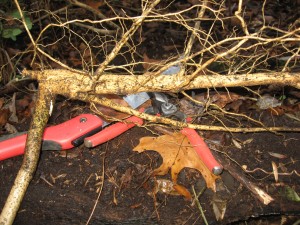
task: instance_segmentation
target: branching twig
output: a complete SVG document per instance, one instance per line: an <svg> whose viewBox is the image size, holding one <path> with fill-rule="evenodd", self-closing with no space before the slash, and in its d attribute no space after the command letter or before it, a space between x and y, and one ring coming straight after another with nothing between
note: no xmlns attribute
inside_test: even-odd
<svg viewBox="0 0 300 225"><path fill-rule="evenodd" d="M300 132L300 128L280 127L271 127L265 128L263 127L245 128L223 127L217 126L204 125L192 124L178 121L167 118L155 116L139 112L139 111L126 107L120 105L108 99L104 98L99 98L96 96L90 96L78 96L80 100L92 102L109 107L118 111L122 112L139 117L148 121L165 124L180 128L184 127L188 127L193 129L204 130L219 131L234 132L232 133L239 132L247 133L254 132L262 132L277 131Z"/></svg>
<svg viewBox="0 0 300 225"><path fill-rule="evenodd" d="M23 13L20 6L18 2L18 0L14 0L15 3L20 14L23 24L28 35L33 45L35 51L34 52L34 57L32 58L35 58L36 52L37 51L54 62L66 69L79 73L81 73L81 71L74 69L70 67L69 67L63 63L58 60L57 60L47 53L41 49L38 45L34 40L32 35L27 26L27 24L24 17Z"/></svg>
<svg viewBox="0 0 300 225"><path fill-rule="evenodd" d="M196 193L194 186L192 186L192 188L194 196L194 200L196 203L201 214L202 218L204 222L204 224L208 225L208 223L203 210L201 205L198 199L199 197ZM202 189L201 193L203 191Z"/></svg>
<svg viewBox="0 0 300 225"><path fill-rule="evenodd" d="M128 31L124 33L121 40L118 42L116 44L114 48L108 56L106 56L105 60L101 63L96 71L96 75L95 84L97 83L99 79L103 74L103 72L110 62L115 58L122 47L126 44L129 39L137 30L141 25L142 23L153 9L160 1L161 0L156 0L151 3L149 7L145 9L141 16L135 19L134 20L132 25Z"/></svg>

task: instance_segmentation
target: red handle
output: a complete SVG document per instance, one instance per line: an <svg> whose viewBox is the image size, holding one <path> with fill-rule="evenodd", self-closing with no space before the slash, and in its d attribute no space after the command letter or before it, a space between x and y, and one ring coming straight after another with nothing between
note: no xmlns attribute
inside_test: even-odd
<svg viewBox="0 0 300 225"><path fill-rule="evenodd" d="M181 131L182 134L186 135L190 142L193 146L196 152L199 156L203 162L213 174L218 175L222 172L223 168L215 159L207 145L204 141L198 134L194 129L188 128L183 128Z"/></svg>
<svg viewBox="0 0 300 225"><path fill-rule="evenodd" d="M100 132L94 135L87 138L85 138L84 142L85 146L91 148L106 142L118 136L133 127L137 124L142 125L144 121L140 118L135 116L131 116L125 120L125 124L124 122L119 122L112 125L106 128Z"/></svg>
<svg viewBox="0 0 300 225"><path fill-rule="evenodd" d="M96 132L98 132L101 130L103 122L100 118L94 115L90 114L83 114L72 119L58 125L52 126L45 129L43 137L43 143L42 150L64 150L72 148L75 146L77 146L83 142L83 138L88 135L92 135ZM20 135L0 142L0 160L3 160L12 157L24 154L25 147L26 143L27 133Z"/></svg>
<svg viewBox="0 0 300 225"><path fill-rule="evenodd" d="M0 161L8 158L23 154L24 152L26 142L27 134L22 134L22 135L0 142Z"/></svg>

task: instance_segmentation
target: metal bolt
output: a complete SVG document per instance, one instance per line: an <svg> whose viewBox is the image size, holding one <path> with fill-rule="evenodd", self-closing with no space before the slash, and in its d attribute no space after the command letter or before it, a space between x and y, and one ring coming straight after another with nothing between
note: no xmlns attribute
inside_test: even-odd
<svg viewBox="0 0 300 225"><path fill-rule="evenodd" d="M216 175L220 175L222 173L223 169L223 167L221 166L216 166L212 169L212 173Z"/></svg>
<svg viewBox="0 0 300 225"><path fill-rule="evenodd" d="M85 123L87 120L87 118L85 117L81 117L80 119L80 123Z"/></svg>
<svg viewBox="0 0 300 225"><path fill-rule="evenodd" d="M167 116L172 114L176 112L177 110L177 108L174 104L166 102L161 105L161 109L164 115L168 115Z"/></svg>

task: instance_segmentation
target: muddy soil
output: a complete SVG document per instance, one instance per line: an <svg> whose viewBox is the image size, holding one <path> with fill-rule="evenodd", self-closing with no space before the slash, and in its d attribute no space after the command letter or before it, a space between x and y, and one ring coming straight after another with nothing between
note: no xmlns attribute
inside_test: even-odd
<svg viewBox="0 0 300 225"><path fill-rule="evenodd" d="M142 136L154 136L150 131L140 127L136 127L109 142L92 149L88 149L82 146L64 152L46 151L42 152L37 170L18 213L14 224L85 224L91 215L90 224L204 224L199 207L193 202L184 199L184 197L154 192L155 180L162 177L152 177L151 172L162 163L162 159L157 152L137 153L132 150ZM274 198L273 202L266 206L251 194L249 190L234 178L225 170L221 176L223 185L227 191L215 194L208 189L198 198L209 224L246 224L273 224L293 224L300 215L300 204L287 198L284 191L287 184L299 194L300 188L299 176L295 172L299 167L300 133L291 133L275 134L270 132L232 135L218 132L203 132L206 142L210 143L221 137L227 139L224 146L211 147L218 150L212 153L223 159L238 170L243 171L233 161L237 162L240 166L246 165L249 173L241 173L247 178ZM0 207L3 206L18 170L22 162L22 156L0 161ZM195 170L186 168L180 174L179 182L192 192L192 185L198 194L205 186L205 182L199 173ZM214 214L212 203L216 197L224 200L226 207L226 212L223 220L217 221ZM278 125L283 124L291 126L299 126L299 122L294 121L284 116L278 117L265 116ZM286 175L279 175L279 180L275 182L271 162L283 166L277 170ZM67 119L70 115L51 119L50 123L54 124ZM287 157L281 159L274 157L272 153L282 154ZM233 138L240 143L245 143L241 147L232 143ZM169 175L162 178L170 179Z"/></svg>

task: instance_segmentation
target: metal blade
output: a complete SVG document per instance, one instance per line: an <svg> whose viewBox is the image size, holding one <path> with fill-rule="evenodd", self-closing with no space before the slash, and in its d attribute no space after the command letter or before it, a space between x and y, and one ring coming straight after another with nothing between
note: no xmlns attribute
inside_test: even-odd
<svg viewBox="0 0 300 225"><path fill-rule="evenodd" d="M131 94L124 97L123 98L129 105L131 107L134 109L135 109L140 106L148 100L150 99L150 96L146 93L148 92L142 92L135 94Z"/></svg>

